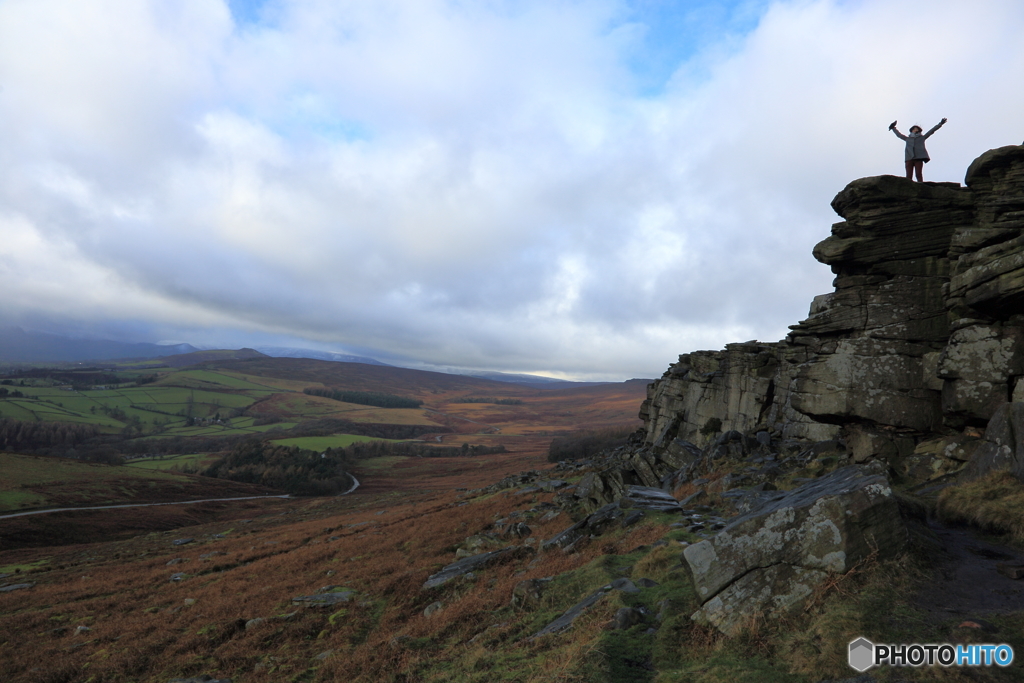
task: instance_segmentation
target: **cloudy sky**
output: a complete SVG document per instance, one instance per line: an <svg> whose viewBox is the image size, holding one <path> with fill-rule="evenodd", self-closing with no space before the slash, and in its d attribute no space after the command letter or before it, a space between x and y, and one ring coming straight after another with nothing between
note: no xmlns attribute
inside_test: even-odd
<svg viewBox="0 0 1024 683"><path fill-rule="evenodd" d="M852 178L902 172L902 144L885 130L891 120L930 127L945 115L950 123L930 140L926 179L961 181L971 160L987 149L1024 140L1024 4L1017 0L675 0L0 0L0 325L133 341L185 341L204 346L290 345L372 355L384 360L594 379L658 376L679 353L752 339L777 340L806 313L812 295L830 290L831 272L809 255L837 219L828 203Z"/></svg>

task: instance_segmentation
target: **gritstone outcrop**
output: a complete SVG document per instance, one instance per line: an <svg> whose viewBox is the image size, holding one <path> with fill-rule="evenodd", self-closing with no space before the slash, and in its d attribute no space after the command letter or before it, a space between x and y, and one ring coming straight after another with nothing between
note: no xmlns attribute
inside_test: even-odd
<svg viewBox="0 0 1024 683"><path fill-rule="evenodd" d="M685 461L690 444L704 446L721 432L767 433L774 439L808 442L842 439L857 462L883 457L899 473L926 479L957 469L982 442L975 437L1003 405L1024 397L1024 272L1024 145L987 151L968 168L965 188L955 183L916 183L890 175L853 180L831 203L843 221L832 225L832 235L816 246L813 255L836 273L834 292L815 297L807 319L793 326L786 340L774 343L747 342L727 345L726 350L684 353L650 389L640 414L645 423L646 460ZM939 436L948 437L939 449L932 441Z"/></svg>
<svg viewBox="0 0 1024 683"><path fill-rule="evenodd" d="M668 495L684 483L695 493L681 503L685 518L693 518L689 503L696 496L715 495L738 516L717 534L687 548L684 554L703 606L692 617L731 635L757 616L783 613L802 604L831 573L843 573L869 556L889 557L903 550L909 535L891 484L920 491L1004 469L1024 479L1024 145L987 151L969 166L965 188L956 183L917 183L890 175L853 180L831 204L842 219L812 253L835 272L834 291L814 298L808 318L793 326L785 341L732 343L723 350L686 353L650 386L640 413L645 428L581 480L566 502L592 514L545 544L566 549L610 524L636 490L660 486Z"/></svg>

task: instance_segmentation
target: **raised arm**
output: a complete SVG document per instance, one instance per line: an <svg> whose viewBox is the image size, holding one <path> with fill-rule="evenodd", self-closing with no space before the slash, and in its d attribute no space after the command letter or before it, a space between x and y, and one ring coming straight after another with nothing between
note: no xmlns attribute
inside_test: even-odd
<svg viewBox="0 0 1024 683"><path fill-rule="evenodd" d="M902 140L906 141L909 138L903 134L894 126L893 125L890 129L896 136Z"/></svg>
<svg viewBox="0 0 1024 683"><path fill-rule="evenodd" d="M926 133L922 137L927 138L930 136L940 128L947 122L947 118L944 117L940 122Z"/></svg>

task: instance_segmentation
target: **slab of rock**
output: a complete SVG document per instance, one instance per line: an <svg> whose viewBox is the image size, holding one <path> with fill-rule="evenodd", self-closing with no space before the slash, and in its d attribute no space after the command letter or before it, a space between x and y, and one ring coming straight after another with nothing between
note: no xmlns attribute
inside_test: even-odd
<svg viewBox="0 0 1024 683"><path fill-rule="evenodd" d="M192 538L183 538L177 539L172 541L172 545L176 546L180 546L192 543L195 540Z"/></svg>
<svg viewBox="0 0 1024 683"><path fill-rule="evenodd" d="M429 577L422 587L424 589L430 589L444 584L451 580L483 569L492 565L534 552L531 548L519 546L511 546L506 548L484 553L461 559L445 567L439 572Z"/></svg>
<svg viewBox="0 0 1024 683"><path fill-rule="evenodd" d="M810 482L757 510L735 520L713 538L687 547L682 554L690 567L702 606L694 616L695 620L711 624L728 635L736 632L747 618L756 613L779 614L798 605L831 573L846 572L877 549L881 557L891 556L905 546L908 535L890 486L884 475L874 473L872 468L849 466Z"/></svg>
<svg viewBox="0 0 1024 683"><path fill-rule="evenodd" d="M0 593L7 592L11 592L15 591L29 588L33 587L35 583L30 582L26 583L10 584L0 588Z"/></svg>
<svg viewBox="0 0 1024 683"><path fill-rule="evenodd" d="M622 509L634 509L661 512L681 512L682 508L677 500L670 494L659 488L631 485L626 487L626 491L618 503Z"/></svg>
<svg viewBox="0 0 1024 683"><path fill-rule="evenodd" d="M609 529L625 515L618 502L614 502L603 506L590 515L566 529L542 544L545 550L560 548L564 550L569 548L579 540L588 536L598 536Z"/></svg>
<svg viewBox="0 0 1024 683"><path fill-rule="evenodd" d="M556 633L569 629L576 619L599 602L602 598L613 590L619 590L626 593L636 593L640 590L628 579L622 578L604 586L582 600L532 636L533 638Z"/></svg>

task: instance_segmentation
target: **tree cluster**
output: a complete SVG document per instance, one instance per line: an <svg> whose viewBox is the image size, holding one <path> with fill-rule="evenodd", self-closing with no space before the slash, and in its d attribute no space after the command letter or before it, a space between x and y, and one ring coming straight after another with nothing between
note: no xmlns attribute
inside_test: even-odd
<svg viewBox="0 0 1024 683"><path fill-rule="evenodd" d="M343 402L386 408L419 408L423 402L415 399L379 392L342 390L315 388L305 388L303 392L309 395L319 396Z"/></svg>
<svg viewBox="0 0 1024 683"><path fill-rule="evenodd" d="M201 473L207 476L263 485L301 496L336 495L349 489L354 481L347 471L349 463L345 451L330 449L324 453L292 447L281 446L255 439L247 439L237 445L219 461Z"/></svg>
<svg viewBox="0 0 1024 683"><path fill-rule="evenodd" d="M98 436L100 432L95 426L78 424L55 422L33 422L7 418L0 418L0 451L17 452L25 453L55 447L75 448Z"/></svg>
<svg viewBox="0 0 1024 683"><path fill-rule="evenodd" d="M558 462L564 460L576 460L589 458L597 455L603 451L613 449L626 444L631 434L636 430L632 427L621 427L599 430L588 430L577 432L567 436L554 438L549 446L548 462Z"/></svg>

